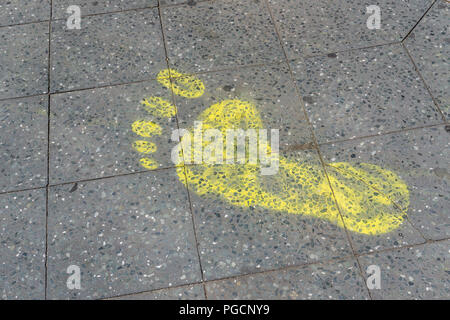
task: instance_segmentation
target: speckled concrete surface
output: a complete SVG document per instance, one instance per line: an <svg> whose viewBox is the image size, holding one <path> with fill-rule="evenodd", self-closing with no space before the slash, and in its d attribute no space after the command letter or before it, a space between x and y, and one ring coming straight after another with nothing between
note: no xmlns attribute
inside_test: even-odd
<svg viewBox="0 0 450 320"><path fill-rule="evenodd" d="M48 250L48 289L49 298L104 298L194 282L198 282L201 278L186 190L178 183L173 170L163 170L125 177L117 177L98 181L53 187L49 189ZM78 265L81 270L81 290L66 290L66 268L71 265Z"/></svg>
<svg viewBox="0 0 450 320"><path fill-rule="evenodd" d="M43 94L48 92L48 46L49 40L48 27L48 23L38 23L34 24L19 25L12 27L6 27L0 28L0 99L28 96L30 95Z"/></svg>
<svg viewBox="0 0 450 320"><path fill-rule="evenodd" d="M369 296L362 277L361 276L358 265L355 260L347 260L349 261L337 262L324 265L318 264L310 266L270 272L242 277L235 279L210 282L206 286L208 298L219 300L230 299L302 299L368 299Z"/></svg>
<svg viewBox="0 0 450 320"><path fill-rule="evenodd" d="M305 106L319 143L327 142L377 134L413 127L442 123L443 119L432 100L401 45L394 45L342 53L292 62L294 75L296 79L302 96L305 102Z"/></svg>
<svg viewBox="0 0 450 320"><path fill-rule="evenodd" d="M80 7L82 16L104 13L114 12L135 9L141 9L145 8L154 7L158 5L158 0L105 0L101 1L83 0L53 0L53 18L58 19L62 19L67 18L70 14L67 13L67 8L72 5L76 5Z"/></svg>
<svg viewBox="0 0 450 320"><path fill-rule="evenodd" d="M50 179L52 183L68 182L146 170L139 163L140 155L131 148L134 141L143 139L132 131L131 125L134 121L143 120L153 121L161 126L163 133L159 136L152 137L151 141L156 145L157 151L152 157L157 161L160 168L174 166L171 160L171 150L175 144L171 139L171 131L177 128L176 118L161 118L148 113L143 107L142 100L151 96L159 96L171 101L171 92L155 81L142 83L53 95L52 100L50 151Z"/></svg>
<svg viewBox="0 0 450 320"><path fill-rule="evenodd" d="M212 2L201 2L192 7L188 5L164 8L162 14L167 47L168 57L172 66L186 72L210 71L232 66L280 61L284 58L279 42L268 11L263 1L250 1L223 0Z"/></svg>
<svg viewBox="0 0 450 320"><path fill-rule="evenodd" d="M450 66L448 60L450 53L449 39L448 28L449 30L448 22L450 19L450 9L447 1L439 0L427 14L408 38L405 43L407 48L435 98L442 112L446 115L447 119L450 117L450 96L449 98L450 87L449 82L444 80L450 78Z"/></svg>
<svg viewBox="0 0 450 320"><path fill-rule="evenodd" d="M35 0L31 1L15 0L10 0L6 1L2 1L0 4L0 26L14 25L19 24L48 20L50 16L50 0Z"/></svg>
<svg viewBox="0 0 450 320"><path fill-rule="evenodd" d="M15 299L45 299L45 241L46 237L45 218L46 212L45 189L40 189L0 195L0 278L1 282L0 291L1 299L17 300Z"/></svg>
<svg viewBox="0 0 450 320"><path fill-rule="evenodd" d="M166 66L158 13L156 9L138 10L86 17L82 19L83 27L79 30L67 30L65 20L52 21L51 80L51 92L56 92L151 79L155 77L158 70Z"/></svg>
<svg viewBox="0 0 450 320"><path fill-rule="evenodd" d="M372 1L226 0L54 0L20 1L10 0L0 5L0 299L8 299L380 299L449 299L450 200L449 187L449 79L448 0L380 0L381 29L368 30L366 8ZM312 208L318 202L334 223L311 215L291 214L292 208L234 205L228 199L185 185L189 167L177 169L171 159L173 129L189 129L203 111L220 101L235 99L253 103L266 129L280 129L280 155L290 164L305 164L307 176L283 186L275 176L258 178L264 187ZM408 198L399 193L383 194L391 186L382 186L383 215L400 215L403 223L387 233L365 234L354 230L334 181L337 162L374 164L394 173L406 184ZM206 87L201 97L184 97L156 75L169 67L183 74L170 80L183 91L189 88L187 74L194 74ZM176 106L176 114L166 117L145 109L141 101L156 96ZM66 29L67 6L80 5L82 16L80 31ZM149 140L156 149L140 150L156 161L154 167L143 168L136 140ZM160 136L136 132L134 123L145 119L161 127ZM380 266L381 289L369 289L367 266ZM80 266L81 289L67 287L69 265ZM377 181L362 179L354 184L364 186L376 198ZM307 179L318 183L312 189ZM212 176L222 172L219 166Z"/></svg>
<svg viewBox="0 0 450 320"><path fill-rule="evenodd" d="M370 265L379 265L382 271L381 284L381 289L372 291L373 298L380 299L448 299L450 295L450 280L448 276L450 269L450 243L447 239L447 241L401 249L394 251L377 253L365 256L359 258L363 269L365 269Z"/></svg>
<svg viewBox="0 0 450 320"><path fill-rule="evenodd" d="M280 32L281 38L287 54L291 59L325 53L336 52L353 48L360 48L402 40L421 17L428 7L432 4L434 0L381 0L376 2L368 0L358 1L336 0L314 1L278 0L268 0ZM367 16L366 7L375 4L380 7L383 27L377 30L371 30L366 27Z"/></svg>
<svg viewBox="0 0 450 320"><path fill-rule="evenodd" d="M169 289L156 290L154 291L122 296L117 298L111 298L111 300L204 300L205 298L204 290L202 285L194 285L192 286L186 286Z"/></svg>
<svg viewBox="0 0 450 320"><path fill-rule="evenodd" d="M0 192L45 186L47 182L47 137L48 119L47 115L48 101L48 96L37 96L33 97L0 101L0 133L1 137L0 144Z"/></svg>

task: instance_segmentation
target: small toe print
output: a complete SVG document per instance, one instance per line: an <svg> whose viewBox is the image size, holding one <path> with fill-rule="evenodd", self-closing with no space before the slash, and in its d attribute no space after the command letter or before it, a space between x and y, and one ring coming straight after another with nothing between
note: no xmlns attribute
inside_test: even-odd
<svg viewBox="0 0 450 320"><path fill-rule="evenodd" d="M158 168L158 165L155 160L147 158L142 158L141 160L140 158L140 163L144 168L152 170Z"/></svg>
<svg viewBox="0 0 450 320"><path fill-rule="evenodd" d="M138 135L144 137L151 137L157 135L161 135L162 133L162 127L157 124L150 121L140 120L136 121L132 124L132 130Z"/></svg>
<svg viewBox="0 0 450 320"><path fill-rule="evenodd" d="M199 98L204 94L205 88L204 84L201 80L194 76L181 73L173 69L164 69L158 73L157 79L159 83L167 88L172 90L176 95L181 96L187 98ZM172 76L172 80L170 79Z"/></svg>
<svg viewBox="0 0 450 320"><path fill-rule="evenodd" d="M168 101L159 97L151 97L143 100L142 103L146 111L157 116L162 117L170 118L175 116L177 112L176 111L176 107Z"/></svg>
<svg viewBox="0 0 450 320"><path fill-rule="evenodd" d="M157 151L157 148L155 144L151 142L142 140L138 140L133 143L133 148L140 153L146 154L153 153Z"/></svg>

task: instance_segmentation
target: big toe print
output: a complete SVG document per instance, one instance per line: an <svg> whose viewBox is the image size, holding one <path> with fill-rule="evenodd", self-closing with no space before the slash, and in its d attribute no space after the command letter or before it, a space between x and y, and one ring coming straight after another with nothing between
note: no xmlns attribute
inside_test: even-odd
<svg viewBox="0 0 450 320"><path fill-rule="evenodd" d="M186 165L181 160L177 170L181 182L188 185L189 189L201 196L215 197L236 206L243 207L260 207L289 214L302 214L326 220L344 228L342 221L333 204L333 196L337 201L347 229L359 233L371 235L389 232L398 228L405 218L409 203L409 195L407 185L394 173L375 165L363 163L332 163L326 165L328 177L323 174L323 168L319 165L305 161L294 162L279 156L279 170L273 175L262 175L259 163L227 161L231 155L223 151L223 163L218 164L203 158L202 164ZM239 100L224 100L212 105L201 113L197 119L202 125L202 133L209 129L214 129L224 137L229 129L263 129L264 125L255 104ZM197 78L184 75L173 69L161 71L157 81L171 90L174 94L187 98L197 98L203 95L206 86ZM151 112L157 112L171 118L177 109L167 101L155 97L143 101L143 105ZM149 137L160 133L157 124L136 121L133 125L134 132L142 137ZM185 149L195 137L194 127L182 136L180 145L183 150L179 150L180 156L185 161L195 157L195 153ZM146 140L137 140L134 146L141 154L150 154L157 151L155 146ZM150 158L144 157L140 161L145 168L151 169L154 165ZM258 141L258 146L266 149L269 155L272 147L265 141ZM169 74L178 78L174 81L169 81L169 77L163 76ZM207 147L209 142L203 140L202 147Z"/></svg>

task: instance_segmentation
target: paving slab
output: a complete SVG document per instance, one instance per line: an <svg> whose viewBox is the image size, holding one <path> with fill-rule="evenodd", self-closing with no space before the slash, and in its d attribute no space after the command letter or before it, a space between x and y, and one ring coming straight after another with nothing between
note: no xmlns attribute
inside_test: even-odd
<svg viewBox="0 0 450 320"><path fill-rule="evenodd" d="M214 2L200 2L193 6L186 5L171 7L167 7L162 10L162 17L168 57L172 67L188 72L210 71L238 65L264 63L284 60L284 56L266 5L263 1L247 1L223 0Z"/></svg>
<svg viewBox="0 0 450 320"><path fill-rule="evenodd" d="M283 44L289 58L294 59L318 54L329 53L370 46L401 41L408 33L431 5L434 0L381 0L376 2L365 0L356 2L343 0L308 1L282 0L268 0L280 33ZM380 8L381 18L380 29L369 29L366 23L371 14L367 14L367 6L376 5Z"/></svg>
<svg viewBox="0 0 450 320"><path fill-rule="evenodd" d="M75 5L80 7L82 16L96 14L121 11L126 10L139 9L151 7L154 7L158 5L158 0L99 0L95 1L87 0L53 0L53 19L62 19L66 18L71 15L66 12L69 6Z"/></svg>
<svg viewBox="0 0 450 320"><path fill-rule="evenodd" d="M268 130L275 129L279 130L279 147L282 153L304 148L311 148L312 138L310 129L302 108L300 99L295 89L295 85L291 80L287 64L283 63L279 65L247 68L209 73L195 76L202 81L205 87L204 93L201 97L189 99L178 96L175 97L178 111L179 128L191 129L202 113L214 104L227 100L238 100L248 102L255 106L258 112L264 128Z"/></svg>
<svg viewBox="0 0 450 320"><path fill-rule="evenodd" d="M150 292L124 296L110 299L113 300L205 300L204 290L202 285L194 285L192 286L187 286L175 288L158 290Z"/></svg>
<svg viewBox="0 0 450 320"><path fill-rule="evenodd" d="M343 162L349 163L355 168L363 168L368 175L364 178L367 183L390 199L387 205L378 208L388 215L404 216L402 224L398 227L370 236L365 236L350 232L353 242L358 251L367 251L423 242L415 229L425 236L425 238L434 240L448 238L450 230L449 209L449 175L448 171L449 163L449 132L442 126L432 128L412 130L373 138L326 145L320 147L324 160L329 164ZM374 179L379 175L375 168L362 167L358 164L366 164L378 166L379 170L387 170L396 176L396 182L389 180L382 182ZM394 192L400 183L406 186L408 191L406 195ZM328 172L333 175L337 175L334 168L326 166ZM338 199L338 203L344 205L342 201ZM389 176L386 172L385 177Z"/></svg>
<svg viewBox="0 0 450 320"><path fill-rule="evenodd" d="M14 0L7 0L0 4L0 26L14 25L19 24L49 20L50 16L50 0L36 0L32 1Z"/></svg>
<svg viewBox="0 0 450 320"><path fill-rule="evenodd" d="M65 20L52 21L51 84L51 92L57 92L131 82L155 78L157 72L166 66L160 23L157 9L142 10L85 17L80 30L68 30Z"/></svg>
<svg viewBox="0 0 450 320"><path fill-rule="evenodd" d="M49 194L48 251L48 298L53 299L85 299L104 298L197 282L201 280L200 272L187 193L172 169L100 180L74 185L63 185L50 188ZM81 273L81 290L70 290L65 286L68 277L66 270L71 265L79 266Z"/></svg>
<svg viewBox="0 0 450 320"><path fill-rule="evenodd" d="M47 93L48 89L48 42L49 38L48 31L48 23L39 23L0 28L0 99L42 94Z"/></svg>
<svg viewBox="0 0 450 320"><path fill-rule="evenodd" d="M48 105L48 96L34 96L34 97L15 99L0 101L0 133L1 137L0 144L0 192L39 187L45 186L47 182L47 159Z"/></svg>
<svg viewBox="0 0 450 320"><path fill-rule="evenodd" d="M143 83L88 90L52 95L51 104L52 105L50 143L50 179L52 183L69 182L148 170L139 163L141 158L152 158L155 162L155 168L175 167L170 156L171 150L175 143L171 141L171 131L177 128L176 117L166 118L153 113L149 113L141 101L154 96L163 98L167 101L171 102L171 93L156 81L149 81ZM160 126L162 134L149 137L142 137L133 131L133 124L141 121L146 121L154 123ZM136 141L146 141L154 144L155 151L146 155L140 153L133 147Z"/></svg>
<svg viewBox="0 0 450 320"><path fill-rule="evenodd" d="M450 116L450 99L449 95L450 89L449 83L445 80L450 78L450 68L448 58L450 55L450 49L448 33L450 14L450 5L448 1L438 0L433 7L409 36L405 42L407 48L425 81L429 87L440 108L448 120Z"/></svg>
<svg viewBox="0 0 450 320"><path fill-rule="evenodd" d="M413 127L442 123L442 118L404 49L400 44L385 46L318 57L292 62L294 76L296 80L317 138L320 143L371 135Z"/></svg>
<svg viewBox="0 0 450 320"><path fill-rule="evenodd" d="M450 295L450 281L448 275L450 271L450 241L447 240L410 248L405 248L393 251L377 253L358 258L364 271L369 265L377 265L380 269L381 279L380 283L381 289L371 289L371 294L374 299L440 299L447 300Z"/></svg>
<svg viewBox="0 0 450 320"><path fill-rule="evenodd" d="M309 266L246 276L233 279L219 281L209 282L206 285L207 294L209 299L220 300L252 300L256 299L283 300L330 299L369 299L368 292L359 270L357 262L354 259L341 262L335 262L327 264L317 264Z"/></svg>
<svg viewBox="0 0 450 320"><path fill-rule="evenodd" d="M46 233L45 229L46 221L46 198L44 189L34 190L0 195L0 258L0 298L8 300L17 300L45 299L45 247Z"/></svg>

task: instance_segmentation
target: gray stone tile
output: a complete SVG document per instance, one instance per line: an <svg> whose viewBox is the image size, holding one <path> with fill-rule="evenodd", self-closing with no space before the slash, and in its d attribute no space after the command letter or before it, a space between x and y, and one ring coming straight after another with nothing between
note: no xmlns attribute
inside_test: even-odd
<svg viewBox="0 0 450 320"><path fill-rule="evenodd" d="M45 189L34 190L0 195L0 269L0 298L9 300L36 299L45 299L44 287L45 279L45 241L46 235L45 231L46 219L46 202Z"/></svg>
<svg viewBox="0 0 450 320"><path fill-rule="evenodd" d="M48 89L48 23L40 23L0 28L0 99L2 99L47 93Z"/></svg>
<svg viewBox="0 0 450 320"><path fill-rule="evenodd" d="M450 116L450 95L449 97L450 88L448 80L450 77L450 69L448 59L450 55L449 37L448 32L450 16L450 5L448 1L439 0L435 4L406 40L405 44L425 81L429 87L440 108L448 120Z"/></svg>
<svg viewBox="0 0 450 320"><path fill-rule="evenodd" d="M307 59L303 61L293 62L294 73L308 113L319 143L341 140L387 132L407 128L439 123L443 121L430 96L402 46L399 44L343 53L331 56L326 56Z"/></svg>
<svg viewBox="0 0 450 320"><path fill-rule="evenodd" d="M82 179L89 179L146 170L140 163L141 158L153 159L159 168L175 166L170 157L171 148L176 144L171 141L171 131L177 128L176 117L166 118L148 112L142 104L142 100L155 96L171 102L171 93L155 81L88 90L69 93L52 95L51 106L52 104L50 144L50 179L52 183L70 182ZM150 121L160 126L162 134L149 137L142 137L133 131L132 126L137 121ZM154 144L157 149L154 153L140 154L133 146L135 141L147 141Z"/></svg>
<svg viewBox="0 0 450 320"><path fill-rule="evenodd" d="M371 208L374 214L385 213L384 217L402 218L403 222L399 227L396 219L392 221L392 228L385 224L386 228L378 229L377 224L372 228L368 222L366 227L373 230L379 236L362 236L352 232L351 236L358 250L364 251L420 242L419 236L411 228L408 221L428 239L439 239L448 238L450 233L449 196L449 133L441 126L433 128L413 130L374 138L320 146L322 154L328 164L343 162L351 164L350 168L326 166L329 176L354 189L354 197L366 204L360 218L372 217L376 220L376 216L370 215L366 208ZM351 200L342 196L337 202L350 209ZM342 187L333 182L334 193ZM350 210L344 210L344 216L353 216ZM400 187L406 185L408 192L402 192ZM378 192L385 196L381 198L377 197ZM380 233L376 230L384 230L385 233ZM367 195L362 197L361 192ZM353 178L348 178L349 173ZM381 170L387 170L390 174Z"/></svg>
<svg viewBox="0 0 450 320"><path fill-rule="evenodd" d="M369 0L357 1L338 0L312 1L278 0L268 0L278 26L283 44L290 59L363 47L400 41L404 38L433 2L433 0L380 0L375 3ZM367 27L367 20L370 15L366 13L367 7L376 4L381 8L381 29L371 30Z"/></svg>
<svg viewBox="0 0 450 320"><path fill-rule="evenodd" d="M158 290L150 292L143 293L123 296L110 299L113 300L205 300L204 291L202 285L194 285L192 286L187 286L175 288Z"/></svg>
<svg viewBox="0 0 450 320"><path fill-rule="evenodd" d="M313 150L293 153L288 157L283 157L287 163L298 163L298 175L304 175L298 180L289 169L281 167L279 172L273 176L246 175L241 173L242 166L233 170L222 165L205 170L202 166L186 166L200 252L205 279L210 280L292 265L319 261L352 254L344 230L336 225L341 221L317 156ZM316 184L321 185L319 193L315 188ZM246 185L246 179L253 181L250 185Z"/></svg>
<svg viewBox="0 0 450 320"><path fill-rule="evenodd" d="M36 0L32 1L14 0L9 0L0 3L0 26L19 24L48 20L50 17L50 0Z"/></svg>
<svg viewBox="0 0 450 320"><path fill-rule="evenodd" d="M37 96L33 97L0 101L0 135L2 138L0 142L0 192L45 186L47 181L47 145L48 119L47 114L48 100L48 96Z"/></svg>
<svg viewBox="0 0 450 320"><path fill-rule="evenodd" d="M450 240L392 251L373 254L359 257L362 268L366 270L369 265L376 265L380 268L381 280L380 284L381 288L371 290L372 297L376 299L448 299L450 295L450 282L449 278L450 266Z"/></svg>
<svg viewBox="0 0 450 320"><path fill-rule="evenodd" d="M172 66L185 72L194 72L219 69L232 66L280 61L284 58L283 53L272 22L264 2L260 1L245 1L224 0L215 2L202 2L194 6L187 5L163 8L163 24L169 60Z"/></svg>
<svg viewBox="0 0 450 320"><path fill-rule="evenodd" d="M67 12L67 8L72 5L76 5L80 7L82 16L91 14L95 14L113 12L121 11L123 10L138 9L157 6L158 2L157 0L99 0L95 1L89 0L53 0L53 18L58 19L65 18L69 16Z"/></svg>
<svg viewBox="0 0 450 320"><path fill-rule="evenodd" d="M51 299L81 298L85 299L104 298L197 282L201 279L187 195L174 170L163 170L156 172L152 172L100 180L75 185L63 185L51 188L49 196L48 295ZM69 290L66 286L67 275L65 270L71 265L80 266L81 276L81 290Z"/></svg>
<svg viewBox="0 0 450 320"><path fill-rule="evenodd" d="M284 270L246 276L228 280L210 282L206 284L207 295L209 299L223 300L228 299L244 300L249 299L267 299L271 300L304 299L368 299L368 294L357 264L355 260L348 260L348 261L329 263L331 264L318 264L305 267Z"/></svg>
<svg viewBox="0 0 450 320"><path fill-rule="evenodd" d="M164 49L157 8L144 10L85 17L80 30L67 30L66 20L52 21L51 88L52 92L71 90L150 79L154 78L158 71L166 66Z"/></svg>
<svg viewBox="0 0 450 320"><path fill-rule="evenodd" d="M178 110L178 116L180 128L188 129L193 127L194 123L204 111L216 103L227 100L239 100L249 102L255 106L258 111L264 127L269 133L271 129L279 129L280 151L284 153L294 151L300 148L311 148L312 138L310 129L303 112L295 86L290 79L290 75L287 65L283 63L278 66L270 66L246 68L239 70L225 71L196 75L203 83L205 87L205 92L201 97L194 99L187 99L179 96L175 97Z"/></svg>

